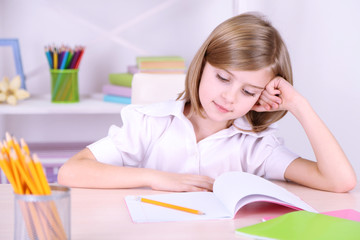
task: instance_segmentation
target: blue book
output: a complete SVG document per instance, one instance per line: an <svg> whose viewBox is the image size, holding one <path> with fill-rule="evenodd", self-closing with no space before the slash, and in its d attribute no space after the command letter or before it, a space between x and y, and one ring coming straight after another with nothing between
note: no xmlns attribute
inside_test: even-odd
<svg viewBox="0 0 360 240"><path fill-rule="evenodd" d="M111 102L123 104L131 104L131 98L129 97L118 96L110 95L106 94L106 96L105 94L103 100L107 102Z"/></svg>

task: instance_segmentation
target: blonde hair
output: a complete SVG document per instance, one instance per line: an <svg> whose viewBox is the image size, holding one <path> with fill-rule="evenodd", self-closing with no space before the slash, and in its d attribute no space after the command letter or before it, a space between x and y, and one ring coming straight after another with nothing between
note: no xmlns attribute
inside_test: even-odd
<svg viewBox="0 0 360 240"><path fill-rule="evenodd" d="M178 99L182 99L191 104L191 111L202 115L203 110L199 97L199 88L201 76L206 62L217 68L242 71L255 71L270 66L273 72L274 76L280 76L287 80L291 84L293 83L292 70L289 55L286 46L277 30L261 15L257 13L246 13L230 18L216 27L200 48L194 57L190 65L186 76L185 87L185 91L180 95ZM288 111L262 112L249 111L245 116L252 127L252 131L257 132L263 131L271 124L281 119Z"/></svg>

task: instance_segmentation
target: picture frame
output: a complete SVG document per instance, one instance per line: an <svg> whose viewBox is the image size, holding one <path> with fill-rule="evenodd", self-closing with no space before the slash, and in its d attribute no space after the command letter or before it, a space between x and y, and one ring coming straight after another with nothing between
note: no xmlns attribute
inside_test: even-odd
<svg viewBox="0 0 360 240"><path fill-rule="evenodd" d="M12 47L14 59L15 64L16 74L20 76L21 80L21 88L26 89L25 78L25 74L24 76L23 70L21 58L19 43L19 40L17 39L0 39L0 47L3 46L8 46Z"/></svg>

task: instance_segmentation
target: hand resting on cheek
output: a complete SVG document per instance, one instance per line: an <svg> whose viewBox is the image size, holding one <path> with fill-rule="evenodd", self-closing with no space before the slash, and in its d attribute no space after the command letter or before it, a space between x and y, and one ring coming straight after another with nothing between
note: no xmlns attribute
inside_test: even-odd
<svg viewBox="0 0 360 240"><path fill-rule="evenodd" d="M294 97L299 94L290 83L285 80L284 78L277 76L268 83L258 99L257 104L255 104L251 110L257 111L258 112L273 111L286 110L290 110L294 102Z"/></svg>

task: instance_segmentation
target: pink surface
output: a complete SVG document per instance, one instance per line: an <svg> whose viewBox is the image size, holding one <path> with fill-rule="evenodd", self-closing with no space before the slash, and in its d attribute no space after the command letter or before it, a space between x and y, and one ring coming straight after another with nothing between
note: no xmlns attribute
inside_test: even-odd
<svg viewBox="0 0 360 240"><path fill-rule="evenodd" d="M355 221L359 221L360 223L360 212L357 211L352 209L344 209L340 210L330 211L325 212L321 212L321 214L327 215L335 217L342 218ZM274 218L279 216L270 216L269 217L265 217L264 216L263 221L266 221Z"/></svg>

